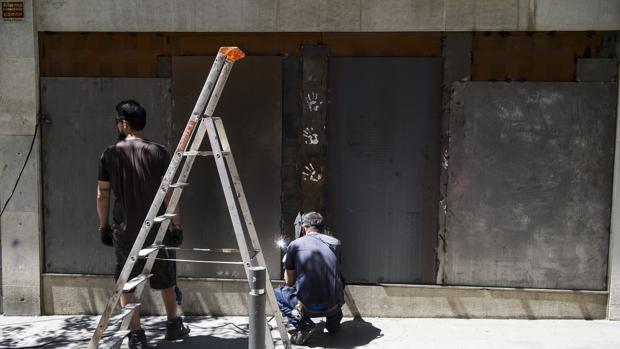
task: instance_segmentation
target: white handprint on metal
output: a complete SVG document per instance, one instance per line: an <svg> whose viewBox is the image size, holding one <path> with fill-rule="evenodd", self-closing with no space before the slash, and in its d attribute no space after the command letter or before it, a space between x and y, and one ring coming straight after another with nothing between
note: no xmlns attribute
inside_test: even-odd
<svg viewBox="0 0 620 349"><path fill-rule="evenodd" d="M302 171L302 174L303 180L307 181L309 180L313 182L317 182L321 180L322 176L314 167L310 162L309 164L304 167L304 171Z"/></svg>
<svg viewBox="0 0 620 349"><path fill-rule="evenodd" d="M306 139L304 141L305 144L316 145L319 143L318 134L314 132L313 134L314 130L311 126L310 128L305 128L303 131L303 135Z"/></svg>
<svg viewBox="0 0 620 349"><path fill-rule="evenodd" d="M323 101L319 101L319 97L317 93L315 92L311 92L313 93L308 93L305 98L305 101L310 112L315 112L319 111L320 106L323 104Z"/></svg>

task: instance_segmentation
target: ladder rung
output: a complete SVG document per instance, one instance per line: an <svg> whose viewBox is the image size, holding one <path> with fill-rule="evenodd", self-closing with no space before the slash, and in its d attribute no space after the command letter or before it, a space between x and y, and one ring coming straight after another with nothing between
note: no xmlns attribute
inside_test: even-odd
<svg viewBox="0 0 620 349"><path fill-rule="evenodd" d="M244 262L240 261L226 261L204 260L192 260L186 259L168 258L164 258L148 257L145 259L150 259L166 261L171 261L189 263L194 263L215 264L223 264L240 265L244 265Z"/></svg>
<svg viewBox="0 0 620 349"><path fill-rule="evenodd" d="M165 246L163 245L151 245L151 246L144 248L143 249L139 251L139 257L142 258L148 257L151 254L156 251L157 251L163 247Z"/></svg>
<svg viewBox="0 0 620 349"><path fill-rule="evenodd" d="M182 154L185 156L213 156L213 152L211 151L187 151ZM230 153L231 152L227 150L223 150L220 152L224 155L229 155Z"/></svg>
<svg viewBox="0 0 620 349"><path fill-rule="evenodd" d="M184 251L201 252L224 253L232 253L236 254L240 253L240 250L235 248L187 248L175 247L163 246L165 247L161 247L161 249L169 250ZM253 252L256 253L259 251L250 248L249 252Z"/></svg>
<svg viewBox="0 0 620 349"><path fill-rule="evenodd" d="M142 304L140 303L129 303L124 307L122 308L120 312L115 318L118 318L118 320L121 320L128 316L131 316L136 309Z"/></svg>
<svg viewBox="0 0 620 349"><path fill-rule="evenodd" d="M169 186L170 188L185 187L189 185L189 183L183 182L176 182L178 183L174 183Z"/></svg>
<svg viewBox="0 0 620 349"><path fill-rule="evenodd" d="M187 151L182 154L185 156L213 156L213 152L211 151Z"/></svg>
<svg viewBox="0 0 620 349"><path fill-rule="evenodd" d="M144 282L152 276L154 274L145 274L143 273L130 280L124 285L123 290L125 292L130 292L134 290L139 285Z"/></svg>
<svg viewBox="0 0 620 349"><path fill-rule="evenodd" d="M154 220L155 223L160 223L166 220L171 219L171 218L176 216L176 214L174 213L165 213L165 214L161 216L157 216Z"/></svg>
<svg viewBox="0 0 620 349"><path fill-rule="evenodd" d="M102 348L109 349L114 348L122 342L124 338L128 335L130 331L128 330L122 330L124 331L119 331L108 337L103 340L102 343L97 346L98 349L104 349Z"/></svg>

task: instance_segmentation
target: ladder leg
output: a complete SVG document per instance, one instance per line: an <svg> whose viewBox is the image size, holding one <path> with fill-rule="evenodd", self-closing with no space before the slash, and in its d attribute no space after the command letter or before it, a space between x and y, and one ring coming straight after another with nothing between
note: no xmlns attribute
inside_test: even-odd
<svg viewBox="0 0 620 349"><path fill-rule="evenodd" d="M215 80L219 78L219 74L222 69L226 56L220 53L216 58L186 127L177 148L154 200L149 210L127 260L116 283L115 290L98 322L97 326L89 344L89 348L93 349L97 347L108 324L113 310L116 306L118 302L124 286L137 260L138 253L144 243L153 224L153 219L157 214L172 180L182 159L183 151L186 147L192 135L198 119L204 110L207 103L214 88ZM129 321L123 321L123 325L128 326Z"/></svg>
<svg viewBox="0 0 620 349"><path fill-rule="evenodd" d="M207 107L215 108L222 90L229 74L232 68L233 62L225 61L222 54L222 63L218 65L219 71L212 70L203 89L207 89L208 93L214 92L209 99ZM196 151L200 148L206 132L206 127L205 118L202 118L202 112L195 108L190 120L195 120L200 116L200 123L189 146L189 151ZM182 169L177 179L177 182L186 182L192 169L195 157L191 156L185 158ZM183 187L175 187L169 202L166 213L174 213L183 191ZM161 223L157 234L153 242L157 245L161 244L171 221L167 220ZM187 142L181 140L174 156L181 158L187 146ZM143 269L143 273L150 273L155 261L154 259L148 258ZM142 283L134 292L136 300L140 298L146 283ZM128 327L131 319L126 317L123 322L120 329L123 330ZM201 103L201 109L205 110L205 102ZM187 135L191 138L191 133L184 132L183 136ZM218 73L216 83L211 82Z"/></svg>
<svg viewBox="0 0 620 349"><path fill-rule="evenodd" d="M253 249L258 252L255 257L259 265L266 267L266 263L251 215L236 166L221 119L208 118L208 131L214 153L213 142L218 148L218 150L221 154L220 144L226 152L224 158L226 165L221 161L224 172L227 164L234 187L237 199L239 203L250 238ZM268 271L266 269L266 275L267 281L266 286L268 299L277 323L281 338L285 347L289 349L290 345L288 335L283 323L283 319L275 298L275 294ZM230 189L230 182L226 173L226 179L227 185ZM239 218L235 202L235 215ZM219 138L219 143L217 140L212 138ZM240 232L243 233L242 227ZM218 163L218 171L220 165ZM243 239L245 242L245 235Z"/></svg>

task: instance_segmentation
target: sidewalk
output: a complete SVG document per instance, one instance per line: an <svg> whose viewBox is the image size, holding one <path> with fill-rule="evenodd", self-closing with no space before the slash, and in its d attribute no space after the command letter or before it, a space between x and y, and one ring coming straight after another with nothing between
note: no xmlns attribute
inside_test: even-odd
<svg viewBox="0 0 620 349"><path fill-rule="evenodd" d="M620 348L620 322L571 320L492 320L366 318L363 322L344 318L342 330L337 337L331 337L326 334L318 334L309 340L308 347L321 348L468 348L474 349L499 348L503 349L522 348L555 348L559 349L584 348ZM82 348L86 346L97 320L96 316L64 316L16 317L0 316L0 348ZM182 340L171 342L164 340L165 317L144 317L143 326L152 345L156 348L209 348L236 349L247 348L247 317L187 317L186 321L192 329L190 336Z"/></svg>

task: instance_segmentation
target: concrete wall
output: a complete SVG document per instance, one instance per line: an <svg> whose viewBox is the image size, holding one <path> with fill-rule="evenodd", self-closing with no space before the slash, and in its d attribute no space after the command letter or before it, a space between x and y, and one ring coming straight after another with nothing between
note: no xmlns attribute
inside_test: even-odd
<svg viewBox="0 0 620 349"><path fill-rule="evenodd" d="M38 63L37 34L32 15L32 1L24 1L25 20L20 22L0 22L0 202L3 206L8 199L19 176L21 168L27 163L13 197L0 220L0 228L2 252L2 300L4 314L27 315L39 314L41 309L40 296L41 249L40 189L39 137L35 130L38 110ZM35 143L29 158L26 157L34 138Z"/></svg>
<svg viewBox="0 0 620 349"><path fill-rule="evenodd" d="M348 286L351 297L348 304L343 307L345 316L351 316L352 309L357 309L362 317L436 317L459 318L580 319L601 319L605 317L607 292L533 290L515 289L491 289L468 287L413 286L409 285L379 285L377 286ZM113 278L103 276L65 275L47 274L43 278L45 314L101 314L113 289ZM243 316L247 315L247 298L248 288L246 280L203 279L194 278L190 279L180 279L179 284L183 292L183 303L180 309L186 314L237 315ZM164 308L158 293L146 288L143 298L143 313L164 315Z"/></svg>
<svg viewBox="0 0 620 349"><path fill-rule="evenodd" d="M609 296L607 317L612 320L620 320L620 226L620 134L620 123L616 123L616 130L615 154L614 165L614 171L611 212L609 262L608 282ZM617 113L617 119L620 118L620 88L618 92ZM616 46L617 55L620 55L620 41ZM620 72L620 65L617 67Z"/></svg>
<svg viewBox="0 0 620 349"><path fill-rule="evenodd" d="M464 31L565 30L620 30L620 1L614 0L383 0L349 0L345 1L317 0L300 1L292 0L226 0L206 1L194 0L179 2L163 0L148 1L148 5L138 0L127 1L123 0L104 1L94 0L42 0L36 2L37 24L40 31L158 31L201 32L205 31L240 32L300 32L323 31L345 32L418 31Z"/></svg>

